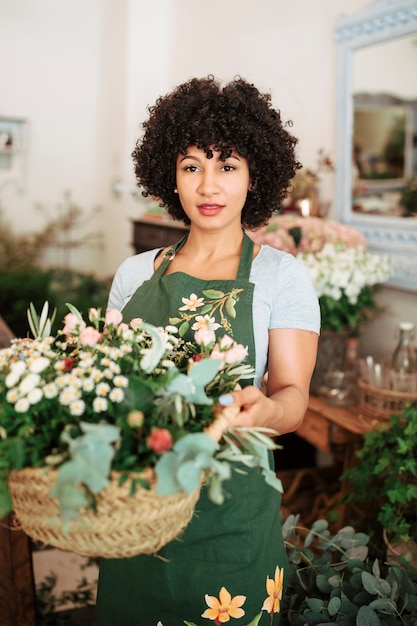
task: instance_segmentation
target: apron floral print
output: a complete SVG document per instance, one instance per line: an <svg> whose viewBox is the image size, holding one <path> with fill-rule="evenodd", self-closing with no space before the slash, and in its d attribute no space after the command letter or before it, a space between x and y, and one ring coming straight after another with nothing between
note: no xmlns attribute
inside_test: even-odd
<svg viewBox="0 0 417 626"><path fill-rule="evenodd" d="M211 289L202 291L203 297L198 297L194 292L188 297L182 297L183 306L179 308L180 317L169 318L170 324L179 325L179 335L182 337L189 331L191 319L195 318L195 322L191 327L192 330L206 329L214 331L221 327L230 335L233 336L233 330L228 318L236 319L236 305L239 300L239 295L244 290L235 288L228 293L218 290ZM218 311L220 318L220 324L215 321L215 317L211 316ZM201 306L201 310L197 311Z"/></svg>
<svg viewBox="0 0 417 626"><path fill-rule="evenodd" d="M225 587L221 587L219 594L219 598L205 594L205 600L209 608L202 613L201 617L212 620L216 626L221 626L221 624L228 622L232 618L239 619L245 616L245 612L243 608L247 597L243 595L237 595L233 597ZM283 585L284 569L277 566L275 570L275 574L273 579L267 577L266 582L266 588L268 596L265 600L260 612L248 626L257 626L261 619L263 610L270 615L272 625L274 614L280 613L280 607L283 591ZM184 620L185 626L197 626L195 623ZM156 626L164 626L160 620Z"/></svg>

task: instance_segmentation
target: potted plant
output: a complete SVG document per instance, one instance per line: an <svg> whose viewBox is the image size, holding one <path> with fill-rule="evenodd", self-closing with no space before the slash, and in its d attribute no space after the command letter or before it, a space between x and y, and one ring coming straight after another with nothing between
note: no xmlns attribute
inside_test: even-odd
<svg viewBox="0 0 417 626"><path fill-rule="evenodd" d="M390 417L388 423L365 434L362 448L357 452L358 462L354 467L346 470L342 477L350 483L351 489L346 499L350 502L366 506L377 513L375 518L379 527L375 530L383 533L392 550L399 552L399 542L405 542L407 550L416 549L417 531L417 408L409 406L399 415Z"/></svg>
<svg viewBox="0 0 417 626"><path fill-rule="evenodd" d="M405 565L388 564L370 556L368 547L369 537L350 526L343 528L333 535L329 532L326 520L318 520L309 529L300 525L298 516L290 515L283 524L283 533L289 561L286 592L282 605L281 620L283 624L294 626L326 625L334 622L346 626L363 626L372 624L376 626L417 625L417 570Z"/></svg>

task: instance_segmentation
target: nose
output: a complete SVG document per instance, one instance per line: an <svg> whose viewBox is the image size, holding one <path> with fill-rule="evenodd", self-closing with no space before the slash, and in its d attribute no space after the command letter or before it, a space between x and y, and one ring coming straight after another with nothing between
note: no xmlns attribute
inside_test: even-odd
<svg viewBox="0 0 417 626"><path fill-rule="evenodd" d="M219 187L217 179L215 172L210 170L211 169L207 169L202 172L200 178L198 188L198 193L206 197L209 197L218 192Z"/></svg>

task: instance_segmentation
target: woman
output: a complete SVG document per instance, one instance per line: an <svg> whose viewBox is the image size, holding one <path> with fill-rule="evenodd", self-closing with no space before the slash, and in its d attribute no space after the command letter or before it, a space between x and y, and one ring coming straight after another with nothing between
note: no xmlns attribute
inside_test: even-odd
<svg viewBox="0 0 417 626"><path fill-rule="evenodd" d="M169 249L149 251L127 259L115 274L108 307L122 310L125 322L138 316L155 325L165 325L186 311L192 321L187 339L192 340L196 328L216 329L216 335L229 334L248 348L250 362L257 368L253 383L220 398L222 405L241 407L234 425L268 427L281 434L295 430L303 419L308 401L310 380L315 362L319 327L319 305L305 267L292 256L266 246L254 245L243 229L260 227L277 210L299 165L294 154L296 139L284 128L278 111L272 108L270 97L240 78L222 87L213 77L193 79L158 100L144 126L144 136L138 142L133 153L137 180L146 195L157 196L173 218L182 220L190 227L188 236ZM96 626L143 626L222 623L234 617L246 625L261 614L260 624L278 624L285 577L286 558L279 519L280 497L255 470L244 473L235 472L227 485L227 500L220 506L209 501L203 488L195 516L179 540L172 541L156 556L140 556L129 559L103 560L100 567ZM234 311L222 315L199 312L208 289L232 295L235 303ZM266 394L261 389L267 371Z"/></svg>

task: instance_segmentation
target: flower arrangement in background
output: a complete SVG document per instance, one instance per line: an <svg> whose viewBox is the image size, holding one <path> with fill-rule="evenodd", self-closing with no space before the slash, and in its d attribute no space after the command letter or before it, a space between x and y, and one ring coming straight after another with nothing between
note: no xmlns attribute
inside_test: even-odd
<svg viewBox="0 0 417 626"><path fill-rule="evenodd" d="M301 252L297 256L306 266L312 279L320 303L321 319L321 328L340 332L346 329L353 335L357 335L365 322L369 321L372 315L377 309L374 290L374 286L387 280L393 274L388 257L371 254L364 246L354 247L348 247L344 241L334 243L326 243L317 253Z"/></svg>
<svg viewBox="0 0 417 626"><path fill-rule="evenodd" d="M388 279L392 274L392 268L388 257L370 253L366 246L366 240L355 228L335 221L312 217L306 218L294 215L280 215L272 217L268 225L256 231L248 232L249 236L257 243L266 244L293 254L305 264L313 281L320 304L322 329L340 332L347 329L352 335L357 335L366 321L378 310L375 299L374 286Z"/></svg>
<svg viewBox="0 0 417 626"><path fill-rule="evenodd" d="M248 232L249 236L257 243L270 245L270 246L296 255L301 252L318 253L326 243L343 243L348 247L366 246L366 240L354 227L331 220L323 219L316 217L304 217L292 214L273 215L268 224L260 229Z"/></svg>
<svg viewBox="0 0 417 626"><path fill-rule="evenodd" d="M29 467L42 467L57 470L57 477L51 495L58 499L63 518L68 521L76 517L81 507L94 506L95 496L106 487L111 470L119 472L123 481L147 468L155 468L158 494L167 495L181 491L191 494L205 479L212 500L220 504L223 498L222 482L230 477L234 460L249 467L258 466L267 480L280 490L280 483L268 468L267 450L276 447L268 431L231 427L218 444L204 432L211 422L219 396L236 388L239 380L253 378L253 368L243 362L248 350L227 336L217 339L213 331L196 331L196 345L181 340L176 326L158 328L137 319L125 324L119 311L110 311L103 317L98 309L89 309L88 324L71 304L63 329L54 336L50 335L51 323L46 303L39 318L32 306L28 318L35 339L15 339L11 346L0 351L0 519L11 510L12 504L8 488L8 472ZM138 478L140 485L147 481Z"/></svg>

